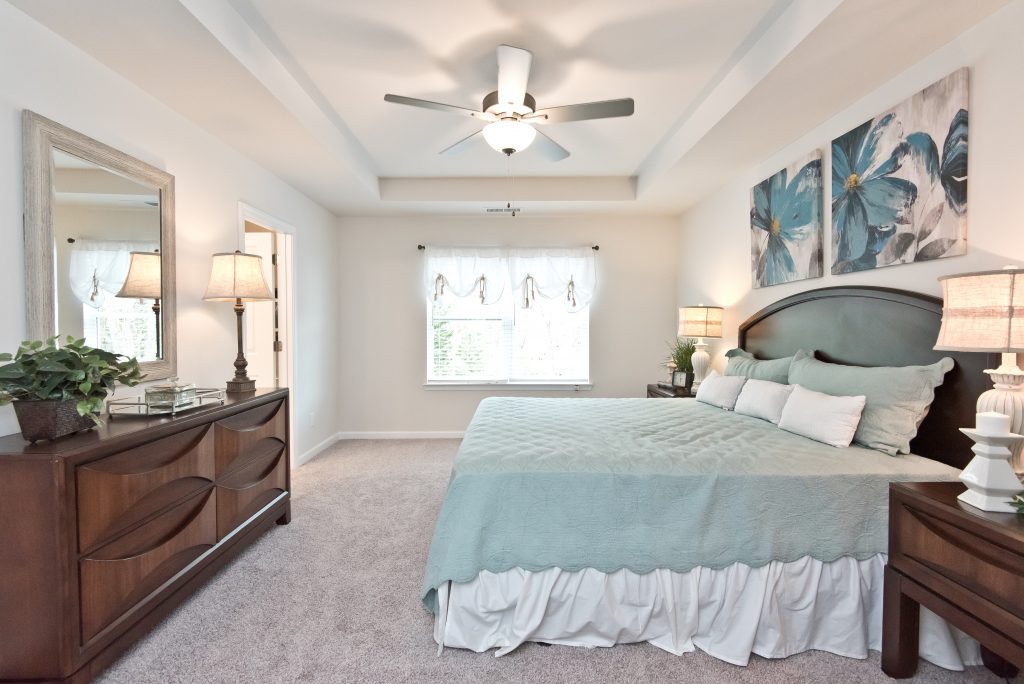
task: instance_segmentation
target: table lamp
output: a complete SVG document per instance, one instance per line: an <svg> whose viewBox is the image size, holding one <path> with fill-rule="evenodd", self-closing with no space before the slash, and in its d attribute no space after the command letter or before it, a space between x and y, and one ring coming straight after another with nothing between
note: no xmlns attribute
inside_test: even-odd
<svg viewBox="0 0 1024 684"><path fill-rule="evenodd" d="M994 381L994 388L983 393L977 401L978 418L975 430L961 429L977 443L973 449L976 456L963 471L960 478L969 488L959 499L982 510L1014 512L1009 502L1023 488L1009 461L1011 457L1019 470L1024 424L1024 372L1017 366L1016 353L1024 350L1024 269L1006 269L947 276L939 279L943 289L942 323L934 350L1002 353L1001 366L984 371Z"/></svg>
<svg viewBox="0 0 1024 684"><path fill-rule="evenodd" d="M125 282L120 290L115 296L121 298L150 299L154 300L152 307L156 321L156 358L161 358L161 318L160 314L161 284L161 257L159 252L138 252L134 251L129 253L131 258Z"/></svg>
<svg viewBox="0 0 1024 684"><path fill-rule="evenodd" d="M262 301L274 299L264 277L261 257L257 255L245 254L237 250L233 253L214 253L209 283L203 299L207 301L221 301L234 302L237 327L237 356L234 363L235 371L233 379L227 382L227 392L232 393L250 392L255 390L255 380L250 379L246 374L247 363L243 351L243 334L242 319L245 301Z"/></svg>
<svg viewBox="0 0 1024 684"><path fill-rule="evenodd" d="M678 336L697 338L696 350L691 359L694 373L693 391L695 392L709 370L711 358L707 350L708 345L704 342L704 338L721 338L723 310L721 307L698 306L679 308L679 319Z"/></svg>

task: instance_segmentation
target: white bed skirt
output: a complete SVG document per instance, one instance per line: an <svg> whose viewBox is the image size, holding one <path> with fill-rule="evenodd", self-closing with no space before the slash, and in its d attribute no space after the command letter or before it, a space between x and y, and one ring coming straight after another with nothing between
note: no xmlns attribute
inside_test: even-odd
<svg viewBox="0 0 1024 684"><path fill-rule="evenodd" d="M846 557L825 563L809 557L753 568L738 563L722 569L696 568L684 574L661 569L642 576L625 569L608 574L592 569L569 571L553 568L537 572L514 569L501 573L481 572L475 580L463 583L448 582L437 588L439 607L433 634L441 649L446 646L482 652L497 647L496 656L504 655L527 641L589 647L644 641L677 655L698 649L735 665L746 665L752 653L769 658L780 658L813 649L861 659L881 647L884 553L863 561ZM925 660L956 671L981 662L978 643L927 610L922 608L920 654Z"/></svg>

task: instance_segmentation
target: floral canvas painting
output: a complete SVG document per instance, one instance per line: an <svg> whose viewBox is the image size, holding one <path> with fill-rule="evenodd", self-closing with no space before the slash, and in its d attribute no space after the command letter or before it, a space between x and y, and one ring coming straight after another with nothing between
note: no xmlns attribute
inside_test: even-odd
<svg viewBox="0 0 1024 684"><path fill-rule="evenodd" d="M932 85L897 106L832 141L832 274L838 274L892 265L966 254L967 202L968 71L965 67Z"/></svg>
<svg viewBox="0 0 1024 684"><path fill-rule="evenodd" d="M751 189L750 225L751 229L751 262L753 286L757 288L822 276L823 270L822 244L823 240L822 216L823 192L820 150L810 155L769 177Z"/></svg>

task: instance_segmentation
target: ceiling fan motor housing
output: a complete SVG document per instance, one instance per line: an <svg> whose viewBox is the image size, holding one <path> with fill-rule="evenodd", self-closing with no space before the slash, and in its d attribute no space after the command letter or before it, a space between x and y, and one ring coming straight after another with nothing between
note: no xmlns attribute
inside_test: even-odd
<svg viewBox="0 0 1024 684"><path fill-rule="evenodd" d="M508 114L515 114L523 116L536 112L536 99L530 94L525 92L522 104L512 103L500 103L498 95L498 91L493 91L483 98L481 107L482 111L497 115Z"/></svg>

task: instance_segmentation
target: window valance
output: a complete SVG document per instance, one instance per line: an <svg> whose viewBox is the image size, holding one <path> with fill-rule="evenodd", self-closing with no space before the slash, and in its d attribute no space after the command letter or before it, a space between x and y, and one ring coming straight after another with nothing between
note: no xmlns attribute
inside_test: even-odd
<svg viewBox="0 0 1024 684"><path fill-rule="evenodd" d="M158 243L77 239L72 247L69 259L69 282L71 291L79 301L97 309L103 306L108 297L116 295L123 285L127 276L131 260L131 251L154 251L159 247Z"/></svg>
<svg viewBox="0 0 1024 684"><path fill-rule="evenodd" d="M519 300L518 305L529 308L538 296L550 299L563 296L570 311L580 310L590 304L596 285L596 272L594 252L590 247L568 248L448 248L427 246L425 250L425 293L430 301L437 302L447 295L459 297L478 296L484 305L499 301L510 290Z"/></svg>

